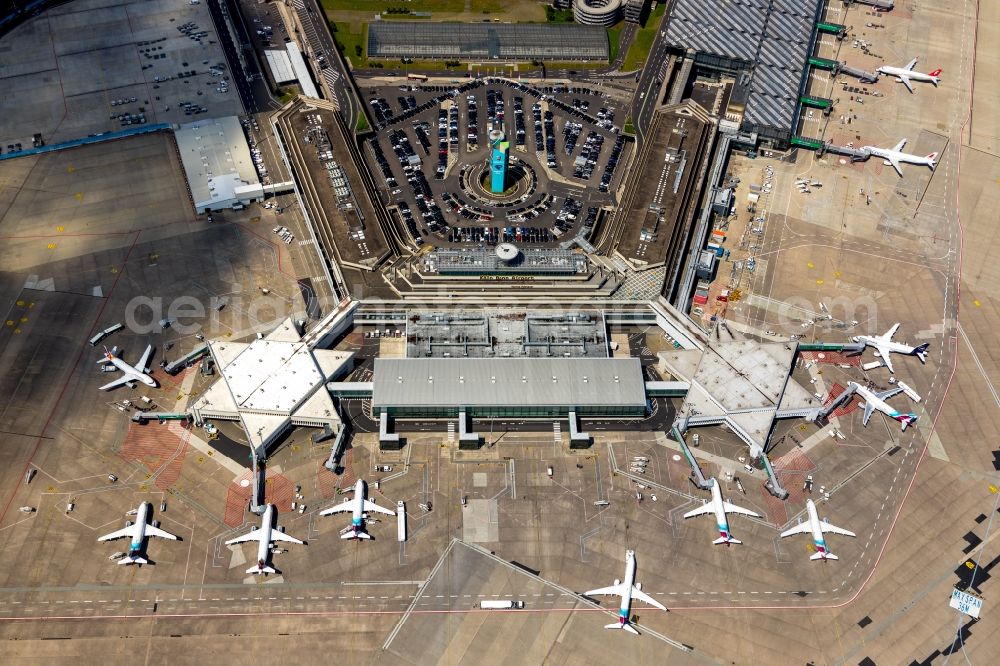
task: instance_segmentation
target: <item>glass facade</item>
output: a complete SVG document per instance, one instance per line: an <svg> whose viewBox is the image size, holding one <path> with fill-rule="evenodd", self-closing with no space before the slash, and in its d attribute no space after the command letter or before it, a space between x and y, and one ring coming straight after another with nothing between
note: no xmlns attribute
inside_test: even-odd
<svg viewBox="0 0 1000 666"><path fill-rule="evenodd" d="M483 405L465 407L464 411L472 418L565 418L570 411L574 411L580 416L618 417L642 417L646 415L646 405L587 406L505 405L483 406ZM410 406L402 407L382 406L382 410L387 411L390 416L397 418L457 418L461 408L456 406Z"/></svg>

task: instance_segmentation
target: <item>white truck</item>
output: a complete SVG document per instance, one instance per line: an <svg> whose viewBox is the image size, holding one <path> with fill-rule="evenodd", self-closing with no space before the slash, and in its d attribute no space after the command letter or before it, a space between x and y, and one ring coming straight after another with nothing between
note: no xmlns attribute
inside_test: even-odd
<svg viewBox="0 0 1000 666"><path fill-rule="evenodd" d="M480 608L486 610L499 610L522 609L524 608L524 602L517 600L484 600L480 602Z"/></svg>
<svg viewBox="0 0 1000 666"><path fill-rule="evenodd" d="M403 542L407 540L406 520L405 505L403 501L399 500L397 503L396 515L397 513L397 539L399 542Z"/></svg>

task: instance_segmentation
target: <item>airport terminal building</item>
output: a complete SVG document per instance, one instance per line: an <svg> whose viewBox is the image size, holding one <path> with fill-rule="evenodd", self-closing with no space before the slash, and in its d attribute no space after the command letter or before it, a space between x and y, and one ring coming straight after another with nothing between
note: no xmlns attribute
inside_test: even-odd
<svg viewBox="0 0 1000 666"><path fill-rule="evenodd" d="M462 412L473 418L565 418L571 411L580 416L601 417L643 417L646 413L646 392L640 360L636 358L548 358L460 359L454 358L395 359L379 358L375 359L372 412L400 418L455 418Z"/></svg>
<svg viewBox="0 0 1000 666"><path fill-rule="evenodd" d="M808 84L809 58L815 48L818 27L824 4L819 0L775 0L771 2L719 3L708 0L678 0L671 9L666 25L666 41L677 54L693 57L696 67L737 75L737 83L733 91L730 106L741 116L740 131L786 146L798 124L801 107L800 100Z"/></svg>

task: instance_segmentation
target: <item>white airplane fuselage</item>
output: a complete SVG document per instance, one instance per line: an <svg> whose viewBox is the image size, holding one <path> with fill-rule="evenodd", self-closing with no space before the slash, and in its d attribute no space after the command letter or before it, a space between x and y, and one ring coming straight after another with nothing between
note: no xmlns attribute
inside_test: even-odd
<svg viewBox="0 0 1000 666"><path fill-rule="evenodd" d="M364 502L366 495L366 486L364 480L358 479L355 485L354 493L354 504L352 512L352 530L355 535L364 530Z"/></svg>
<svg viewBox="0 0 1000 666"><path fill-rule="evenodd" d="M711 489L712 499L711 499L720 536L721 539L728 545L732 540L732 536L729 530L727 515L723 503L719 480L715 479Z"/></svg>
<svg viewBox="0 0 1000 666"><path fill-rule="evenodd" d="M632 598L631 590L635 582L636 569L634 551L626 550L626 569L623 584L624 584L619 611L619 624L624 625L628 623L630 615L630 609Z"/></svg>
<svg viewBox="0 0 1000 666"><path fill-rule="evenodd" d="M142 502L138 509L135 522L133 526L133 534L130 541L129 553L127 557L133 560L140 556L142 547L145 537L147 522L151 505L147 502Z"/></svg>
<svg viewBox="0 0 1000 666"><path fill-rule="evenodd" d="M876 69L877 73L889 76L894 76L901 80L907 79L912 81L929 82L936 86L941 81L939 76L901 67L887 66L882 66Z"/></svg>
<svg viewBox="0 0 1000 666"><path fill-rule="evenodd" d="M262 517L261 529L262 533L258 542L257 557L257 567L258 571L263 572L266 567L270 552L271 536L273 527L274 515L274 504L267 504L265 511Z"/></svg>
<svg viewBox="0 0 1000 666"><path fill-rule="evenodd" d="M916 348L908 344L884 340L883 338L876 336L862 336L854 336L854 341L864 344L877 350L881 354L883 349L888 352L909 355L915 355Z"/></svg>
<svg viewBox="0 0 1000 666"><path fill-rule="evenodd" d="M820 522L815 505L812 499L808 499L806 503L809 525L817 552L821 554L822 558L826 559L829 554L820 524Z"/></svg>
<svg viewBox="0 0 1000 666"><path fill-rule="evenodd" d="M884 159L890 166L894 163L904 163L927 166L933 170L936 165L936 153L926 156L921 156L875 146L862 146L861 151L867 151L873 156Z"/></svg>
<svg viewBox="0 0 1000 666"><path fill-rule="evenodd" d="M904 413L895 409L867 388L854 382L848 382L848 388L853 390L865 401L865 405L888 416L901 424L903 430L917 420L917 415L910 413Z"/></svg>
<svg viewBox="0 0 1000 666"><path fill-rule="evenodd" d="M105 357L108 363L112 364L120 371L135 378L150 387L157 387L157 382L151 377L143 371L125 362L121 359L113 355L109 352L106 352Z"/></svg>

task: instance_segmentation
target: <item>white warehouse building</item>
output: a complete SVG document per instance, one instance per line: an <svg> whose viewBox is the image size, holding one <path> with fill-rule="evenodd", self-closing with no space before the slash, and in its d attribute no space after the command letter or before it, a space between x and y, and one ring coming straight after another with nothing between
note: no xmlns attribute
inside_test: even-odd
<svg viewBox="0 0 1000 666"><path fill-rule="evenodd" d="M264 189L260 181L239 119L235 116L203 120L181 125L174 133L188 184L197 213L202 214L209 210L217 210L242 207L264 198Z"/></svg>

